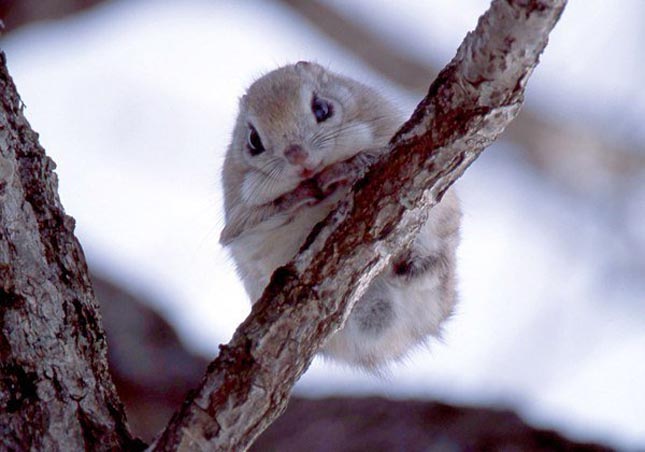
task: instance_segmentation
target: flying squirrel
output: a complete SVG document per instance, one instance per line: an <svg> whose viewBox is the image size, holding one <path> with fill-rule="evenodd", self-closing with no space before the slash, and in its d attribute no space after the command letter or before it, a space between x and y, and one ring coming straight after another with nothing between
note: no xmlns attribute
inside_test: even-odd
<svg viewBox="0 0 645 452"><path fill-rule="evenodd" d="M224 192L225 226L219 242L228 248L235 262L237 271L252 302L258 301L275 270L292 259L316 224L324 219L350 190L351 185L377 156L387 151L389 141L405 119L393 104L376 90L352 79L329 71L315 63L301 61L272 71L255 81L240 100L239 111L231 142L226 153L222 175ZM401 357L430 338L440 336L442 324L452 314L456 301L456 249L458 245L461 214L458 199L453 189L448 189L440 203L434 206L410 248L392 259L390 266L374 279L364 294L355 304L343 327L332 336L321 349L323 356L373 371Z"/></svg>

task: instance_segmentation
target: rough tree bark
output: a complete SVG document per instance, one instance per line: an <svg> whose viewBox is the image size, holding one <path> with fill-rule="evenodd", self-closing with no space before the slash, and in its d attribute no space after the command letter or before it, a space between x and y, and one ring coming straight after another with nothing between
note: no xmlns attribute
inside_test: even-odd
<svg viewBox="0 0 645 452"><path fill-rule="evenodd" d="M494 140L519 111L526 82L547 42L548 34L559 18L567 0L495 0L474 31L467 36L453 60L440 74L411 118L392 140L389 155L375 164L365 178L354 187L354 194L314 230L292 262L276 271L263 295L228 345L220 347L220 355L209 367L199 389L188 397L160 438L151 446L151 450L244 450L284 409L294 383L307 368L320 345L341 326L352 306L373 278L387 265L389 257L396 254L409 244L432 206L488 144Z"/></svg>
<svg viewBox="0 0 645 452"><path fill-rule="evenodd" d="M107 368L105 338L82 250L73 234L74 220L65 214L57 194L57 179L54 173L55 164L47 157L22 113L22 106L14 85L7 71L4 53L0 53L0 450L101 450L141 448L129 433L123 408L117 396Z"/></svg>
<svg viewBox="0 0 645 452"><path fill-rule="evenodd" d="M411 119L392 141L391 151L354 189L355 194L314 231L293 262L277 271L265 293L231 341L209 367L199 389L188 397L152 450L243 450L284 409L293 384L308 366L321 343L341 326L353 303L376 274L387 265L388 257L408 245L430 207L519 111L525 84L567 0L495 0L475 31L467 36L452 63L441 73ZM47 158L23 116L19 99L1 56L0 78L2 103L0 113L0 353L0 444L9 449L77 450L82 449L137 449L142 445L129 434L123 411L107 372L105 341L81 248L73 235L74 221L64 213L57 195L53 162Z"/></svg>
<svg viewBox="0 0 645 452"><path fill-rule="evenodd" d="M612 181L614 186L620 186L626 175L638 178L645 166L645 150L634 144L624 144L608 138L602 130L593 129L578 122L555 122L527 104L505 131L502 138L517 144L516 149L524 152L528 160L551 177L572 189L586 193L597 181L600 175L604 181ZM351 53L362 62L402 88L415 93L423 92L427 86L427 80L438 73L436 68L413 52L406 52L402 45L382 37L376 31L357 20L341 13L332 6L320 0L301 1L297 0L279 0L312 24L316 29ZM571 173L576 171L578 175L571 178ZM586 168L582 173L578 168Z"/></svg>

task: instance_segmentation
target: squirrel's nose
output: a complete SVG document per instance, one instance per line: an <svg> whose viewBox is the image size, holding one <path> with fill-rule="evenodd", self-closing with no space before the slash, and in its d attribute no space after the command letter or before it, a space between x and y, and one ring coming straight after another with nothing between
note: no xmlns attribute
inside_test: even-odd
<svg viewBox="0 0 645 452"><path fill-rule="evenodd" d="M307 160L309 156L308 152L299 145L293 144L287 147L284 152L284 155L288 162L295 165L299 165L303 164Z"/></svg>

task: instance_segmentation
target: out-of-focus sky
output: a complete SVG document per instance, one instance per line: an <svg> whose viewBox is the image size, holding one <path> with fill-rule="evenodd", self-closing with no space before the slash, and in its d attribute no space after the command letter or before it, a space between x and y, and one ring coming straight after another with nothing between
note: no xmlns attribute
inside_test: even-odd
<svg viewBox="0 0 645 452"><path fill-rule="evenodd" d="M280 65L308 58L385 90L410 112L415 104L410 94L398 91L310 27L285 7L270 2L114 0L68 20L26 27L0 41L30 121L59 169L61 201L78 222L77 232L92 268L132 289L150 294L189 346L211 357L249 311L249 304L227 256L216 241L223 223L219 171L236 114L237 99L253 79ZM396 397L430 397L466 403L499 403L516 409L533 423L554 428L579 438L603 440L622 447L645 447L645 277L641 266L645 252L645 176L619 189L602 185L588 193L572 192L543 175L509 144L497 144L487 150L458 183L465 212L460 260L460 307L446 329L445 340L415 352L380 378L317 360L298 385L299 392L316 395L335 393L376 393ZM598 1L570 2L527 89L530 107L558 123L573 121L593 127L602 137L644 147L645 96L642 44L645 3L634 0L615 3ZM405 2L329 0L332 4L439 66L446 63L489 3L482 0Z"/></svg>

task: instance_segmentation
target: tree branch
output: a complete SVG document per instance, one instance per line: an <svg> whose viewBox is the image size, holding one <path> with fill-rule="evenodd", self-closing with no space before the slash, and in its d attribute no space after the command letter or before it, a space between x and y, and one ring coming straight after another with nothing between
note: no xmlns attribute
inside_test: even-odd
<svg viewBox="0 0 645 452"><path fill-rule="evenodd" d="M503 138L517 144L519 148L536 167L570 188L585 192L596 183L599 174L619 185L626 176L639 177L645 167L645 149L634 144L625 144L609 139L602 132L577 122L554 122L527 105L508 127ZM385 39L371 28L339 12L331 6L319 0L300 1L296 0L279 0L312 24L318 30L350 52L368 66L402 88L414 92L422 92L427 87L427 79L436 75L438 69L391 40ZM588 170L572 178L571 171L564 170L582 167Z"/></svg>
<svg viewBox="0 0 645 452"><path fill-rule="evenodd" d="M426 218L430 207L438 202L449 185L456 180L485 147L493 141L519 111L526 82L547 42L548 34L559 18L567 0L495 0L474 31L467 35L452 62L441 72L411 118L391 141L390 153L374 165L365 178L354 187L353 194L314 231L293 261L275 272L269 285L249 316L240 326L229 344L221 347L220 355L209 367L199 389L188 397L151 450L243 450L283 411L294 383L307 368L321 344L342 325L352 306L375 276L387 265L388 259L409 244Z"/></svg>
<svg viewBox="0 0 645 452"><path fill-rule="evenodd" d="M73 234L74 220L65 214L57 194L57 179L54 172L55 164L47 157L22 113L22 105L6 66L5 54L0 51L0 408L0 450L101 450L141 448L142 444L132 439L127 427L124 410L118 398L107 368L106 344L82 249Z"/></svg>

